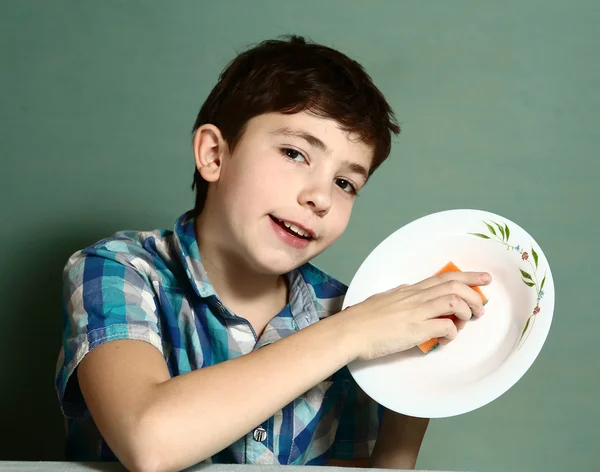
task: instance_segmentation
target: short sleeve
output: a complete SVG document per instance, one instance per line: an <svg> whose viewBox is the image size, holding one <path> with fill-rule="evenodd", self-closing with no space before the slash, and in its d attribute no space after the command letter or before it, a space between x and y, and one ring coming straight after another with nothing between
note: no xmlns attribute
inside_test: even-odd
<svg viewBox="0 0 600 472"><path fill-rule="evenodd" d="M340 459L365 459L370 457L377 439L384 408L368 396L357 384L350 374L347 368L343 368L343 375L348 377L349 383L347 396L341 412L337 434L331 452L331 458Z"/></svg>
<svg viewBox="0 0 600 472"><path fill-rule="evenodd" d="M89 416L77 382L76 369L80 362L90 351L108 341L127 339L147 341L162 352L156 301L152 283L148 275L151 271L149 264L136 251L135 244L124 241L112 241L76 253L68 260L63 273L63 323L62 344L56 368L56 388L63 413L69 418L80 418Z"/></svg>

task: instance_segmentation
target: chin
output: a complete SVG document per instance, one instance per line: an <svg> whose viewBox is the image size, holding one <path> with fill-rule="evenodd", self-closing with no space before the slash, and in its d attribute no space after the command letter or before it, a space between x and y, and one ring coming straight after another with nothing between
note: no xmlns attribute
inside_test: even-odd
<svg viewBox="0 0 600 472"><path fill-rule="evenodd" d="M276 251L269 251L269 253L260 255L256 254L253 258L255 262L254 265L258 273L273 275L283 275L301 266L314 257L314 255L302 257L291 257L289 253Z"/></svg>

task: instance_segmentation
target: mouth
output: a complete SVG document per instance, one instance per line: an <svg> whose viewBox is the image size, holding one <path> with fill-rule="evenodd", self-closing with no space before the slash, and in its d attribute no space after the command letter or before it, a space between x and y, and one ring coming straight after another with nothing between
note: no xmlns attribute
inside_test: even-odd
<svg viewBox="0 0 600 472"><path fill-rule="evenodd" d="M268 215L272 220L285 231L291 235L300 239L307 240L307 241L311 240L316 239L316 235L312 230L302 227L296 223L289 222L285 220L278 219L272 215Z"/></svg>

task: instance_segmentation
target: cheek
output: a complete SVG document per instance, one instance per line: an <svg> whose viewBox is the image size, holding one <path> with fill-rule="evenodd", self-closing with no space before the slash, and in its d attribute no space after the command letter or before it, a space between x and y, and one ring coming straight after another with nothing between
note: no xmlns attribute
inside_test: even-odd
<svg viewBox="0 0 600 472"><path fill-rule="evenodd" d="M247 165L238 165L233 168L230 168L226 179L227 193L233 196L237 199L242 199L247 198L248 194L253 193L260 187L261 177L260 166Z"/></svg>
<svg viewBox="0 0 600 472"><path fill-rule="evenodd" d="M348 225L352 211L353 206L353 202L349 202L344 196L340 196L341 201L335 202L335 206L330 213L329 232L333 240L336 239L344 232Z"/></svg>
<svg viewBox="0 0 600 472"><path fill-rule="evenodd" d="M276 202L286 195L286 188L289 193L289 187L287 187L286 180L277 166L269 166L267 161L263 163L266 165L258 165L251 162L247 165L241 165L236 168L234 172L228 175L225 199L232 205L239 210L239 218L252 215L258 212L268 211L273 206L273 202Z"/></svg>
<svg viewBox="0 0 600 472"><path fill-rule="evenodd" d="M263 165L259 166L249 166L242 177L245 186L251 188L257 199L268 199L271 204L274 197L285 198L295 191L298 186L298 174L293 172L293 167L288 163L279 158L273 158L270 156L264 159Z"/></svg>

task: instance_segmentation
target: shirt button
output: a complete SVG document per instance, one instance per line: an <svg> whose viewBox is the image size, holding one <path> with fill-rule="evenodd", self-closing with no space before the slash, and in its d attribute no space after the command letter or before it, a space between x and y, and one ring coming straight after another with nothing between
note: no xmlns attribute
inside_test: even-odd
<svg viewBox="0 0 600 472"><path fill-rule="evenodd" d="M253 431L253 436L254 440L258 442L262 442L266 439L267 435L267 433L265 429L261 426L260 426Z"/></svg>

